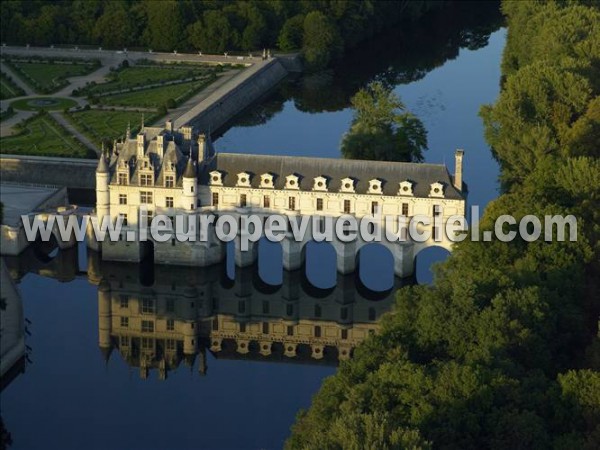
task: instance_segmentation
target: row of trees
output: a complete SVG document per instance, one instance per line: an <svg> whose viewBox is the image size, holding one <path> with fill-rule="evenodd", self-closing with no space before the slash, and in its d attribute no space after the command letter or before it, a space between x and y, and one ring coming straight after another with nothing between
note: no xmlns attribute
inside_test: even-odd
<svg viewBox="0 0 600 450"><path fill-rule="evenodd" d="M5 0L0 5L2 25L0 32L2 42L38 45L63 44L80 44L101 45L109 48L148 47L158 51L189 50L195 49L207 52L221 52L234 50L255 51L267 47L286 51L302 49L309 65L314 68L322 68L341 55L344 50L404 20L408 22L417 20L432 9L446 7L442 2L420 1L378 2L374 0L341 2L334 0L308 1L255 0L203 1L175 0L87 0L57 1Z"/></svg>
<svg viewBox="0 0 600 450"><path fill-rule="evenodd" d="M287 443L288 448L352 449L425 448L596 449L600 447L600 342L598 332L600 277L600 163L598 159L599 93L600 10L588 2L504 2L502 8L508 19L508 41L503 60L503 89L497 102L482 109L487 138L500 163L504 193L487 207L480 230L493 230L495 218L507 213L519 220L525 215L574 215L578 218L577 242L554 242L515 240L509 243L465 241L457 245L449 260L437 267L434 285L400 289L394 310L383 319L382 331L359 347L352 361L342 363L336 375L327 379L308 410L300 414Z"/></svg>

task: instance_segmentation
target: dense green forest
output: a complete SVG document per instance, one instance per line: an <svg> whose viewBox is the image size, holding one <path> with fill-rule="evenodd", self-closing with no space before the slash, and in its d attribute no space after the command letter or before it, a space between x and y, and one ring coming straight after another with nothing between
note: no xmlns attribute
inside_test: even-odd
<svg viewBox="0 0 600 450"><path fill-rule="evenodd" d="M518 220L525 215L572 214L578 218L577 242L526 242L518 238L510 243L462 241L446 262L437 266L434 285L401 288L393 311L384 317L381 332L358 347L352 360L342 363L337 373L326 380L307 411L301 412L286 446L291 449L482 448L533 449L600 449L600 342L598 331L600 268L600 162L598 158L600 135L600 13L597 2L509 2L501 5L508 22L508 38L503 60L502 93L495 104L481 108L488 141L501 166L502 195L487 207L480 228L491 231L498 215L511 214Z"/></svg>
<svg viewBox="0 0 600 450"><path fill-rule="evenodd" d="M137 47L151 48L156 51L199 50L206 52L243 51L255 51L265 48L277 48L284 51L302 50L309 67L322 68L341 56L345 50L393 26L417 20L430 10L447 8L450 2L426 1L363 1L311 0L292 1L280 0L221 1L217 0L194 1L188 0L114 0L32 1L4 0L0 6L2 25L0 32L2 42L37 45L65 44L100 45L110 48Z"/></svg>

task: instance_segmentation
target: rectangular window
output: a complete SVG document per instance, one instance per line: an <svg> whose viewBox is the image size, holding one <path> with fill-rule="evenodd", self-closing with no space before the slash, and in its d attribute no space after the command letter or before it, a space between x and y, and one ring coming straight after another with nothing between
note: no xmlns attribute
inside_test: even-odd
<svg viewBox="0 0 600 450"><path fill-rule="evenodd" d="M433 208L433 216L440 216L441 214L441 205L434 205Z"/></svg>
<svg viewBox="0 0 600 450"><path fill-rule="evenodd" d="M174 205L174 201L173 197L166 197L165 206L169 208L172 208Z"/></svg>
<svg viewBox="0 0 600 450"><path fill-rule="evenodd" d="M269 334L269 323L267 322L262 322L262 333L265 334Z"/></svg>
<svg viewBox="0 0 600 450"><path fill-rule="evenodd" d="M247 202L247 198L246 194L241 194L240 197L240 207L246 207Z"/></svg>
<svg viewBox="0 0 600 450"><path fill-rule="evenodd" d="M119 173L118 176L118 184L121 185L127 185L128 183L128 177L126 173Z"/></svg>
<svg viewBox="0 0 600 450"><path fill-rule="evenodd" d="M348 330L346 329L342 329L341 332L341 338L342 340L346 340L348 337Z"/></svg>
<svg viewBox="0 0 600 450"><path fill-rule="evenodd" d="M152 186L152 179L154 178L152 175L143 173L143 174L140 175L140 186Z"/></svg>
<svg viewBox="0 0 600 450"><path fill-rule="evenodd" d="M314 336L317 337L321 337L321 327L319 326L315 326L314 331Z"/></svg>
<svg viewBox="0 0 600 450"><path fill-rule="evenodd" d="M165 178L165 187L170 188L174 187L174 176L170 175L166 175Z"/></svg>
<svg viewBox="0 0 600 450"><path fill-rule="evenodd" d="M168 319L166 322L166 327L167 331L174 331L174 320L172 319Z"/></svg>
<svg viewBox="0 0 600 450"><path fill-rule="evenodd" d="M294 211L296 208L296 201L295 197L289 197L289 203L288 201L289 210Z"/></svg>
<svg viewBox="0 0 600 450"><path fill-rule="evenodd" d="M128 327L129 323L129 318L127 317L121 317L120 322L121 327L126 328Z"/></svg>
<svg viewBox="0 0 600 450"><path fill-rule="evenodd" d="M351 205L350 200L344 200L344 212L345 214L349 214L350 212L350 207Z"/></svg>
<svg viewBox="0 0 600 450"><path fill-rule="evenodd" d="M120 307L123 308L128 308L128 300L129 300L128 296L124 295L120 295Z"/></svg>
<svg viewBox="0 0 600 450"><path fill-rule="evenodd" d="M294 327L292 326L287 326L287 335L289 336L293 336L294 334Z"/></svg>
<svg viewBox="0 0 600 450"><path fill-rule="evenodd" d="M323 199L321 198L317 198L316 203L316 210L318 211L322 211L323 209Z"/></svg>
<svg viewBox="0 0 600 450"><path fill-rule="evenodd" d="M123 213L120 213L119 216L121 218L121 222L123 226L127 226L128 224L128 218L127 214Z"/></svg>
<svg viewBox="0 0 600 450"><path fill-rule="evenodd" d="M127 336L120 336L120 346L123 347L128 347L129 345L129 337Z"/></svg>
<svg viewBox="0 0 600 450"><path fill-rule="evenodd" d="M140 191L140 203L143 204L152 204L153 202L153 196L152 192L148 191Z"/></svg>
<svg viewBox="0 0 600 450"><path fill-rule="evenodd" d="M244 322L242 322L238 325L240 325L240 332L244 333L245 331L246 333L246 323Z"/></svg>
<svg viewBox="0 0 600 450"><path fill-rule="evenodd" d="M125 194L119 194L119 204L122 205L126 205L127 203L127 195Z"/></svg>
<svg viewBox="0 0 600 450"><path fill-rule="evenodd" d="M219 194L217 193L213 193L212 196L212 205L214 206L218 206L219 202Z"/></svg>
<svg viewBox="0 0 600 450"><path fill-rule="evenodd" d="M216 316L213 318L212 325L212 330L217 331L219 330L219 323L218 316Z"/></svg>
<svg viewBox="0 0 600 450"><path fill-rule="evenodd" d="M141 331L144 332L154 332L154 322L150 320L142 320L141 325Z"/></svg>
<svg viewBox="0 0 600 450"><path fill-rule="evenodd" d="M145 314L154 314L155 312L155 303L153 299L142 299L142 308L141 312Z"/></svg>
<svg viewBox="0 0 600 450"><path fill-rule="evenodd" d="M402 203L402 215L404 216L408 216L408 211L409 207L408 203Z"/></svg>
<svg viewBox="0 0 600 450"><path fill-rule="evenodd" d="M166 342L166 350L174 351L176 348L176 341L173 339L167 339Z"/></svg>
<svg viewBox="0 0 600 450"><path fill-rule="evenodd" d="M147 350L153 349L154 347L154 339L148 338L142 338L141 341L141 348Z"/></svg>
<svg viewBox="0 0 600 450"><path fill-rule="evenodd" d="M270 196L266 195L263 198L263 207L266 208L270 208Z"/></svg>
<svg viewBox="0 0 600 450"><path fill-rule="evenodd" d="M372 215L376 215L378 211L379 207L379 206L378 202L374 201L371 204L371 213Z"/></svg>

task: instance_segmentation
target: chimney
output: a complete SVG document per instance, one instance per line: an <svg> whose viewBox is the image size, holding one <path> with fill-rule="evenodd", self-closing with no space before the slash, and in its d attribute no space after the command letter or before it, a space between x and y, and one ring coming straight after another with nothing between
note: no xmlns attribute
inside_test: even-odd
<svg viewBox="0 0 600 450"><path fill-rule="evenodd" d="M163 132L162 132L157 135L157 153L161 159L164 157L165 147L165 136Z"/></svg>
<svg viewBox="0 0 600 450"><path fill-rule="evenodd" d="M173 134L173 121L170 119L169 118L166 122L165 127L168 133Z"/></svg>
<svg viewBox="0 0 600 450"><path fill-rule="evenodd" d="M201 133L198 137L198 161L199 163L204 161L207 159L206 148L206 137L205 135Z"/></svg>
<svg viewBox="0 0 600 450"><path fill-rule="evenodd" d="M463 189L463 162L464 150L458 148L455 152L455 166L454 183L454 187L460 191L464 190Z"/></svg>
<svg viewBox="0 0 600 450"><path fill-rule="evenodd" d="M145 133L139 133L137 136L137 155L138 159L142 158L145 154Z"/></svg>

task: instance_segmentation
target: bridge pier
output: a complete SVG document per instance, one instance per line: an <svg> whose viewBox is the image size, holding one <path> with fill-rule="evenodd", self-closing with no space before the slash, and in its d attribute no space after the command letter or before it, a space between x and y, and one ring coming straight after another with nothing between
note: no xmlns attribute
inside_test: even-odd
<svg viewBox="0 0 600 450"><path fill-rule="evenodd" d="M303 254L302 249L304 243L295 241L291 233L287 233L285 237L281 242L283 257L283 268L288 271L293 271L301 268L304 262Z"/></svg>
<svg viewBox="0 0 600 450"><path fill-rule="evenodd" d="M357 245L355 241L346 243L339 241L334 241L333 245L335 249L337 257L336 261L337 265L337 271L341 274L348 274L354 272L356 268Z"/></svg>

